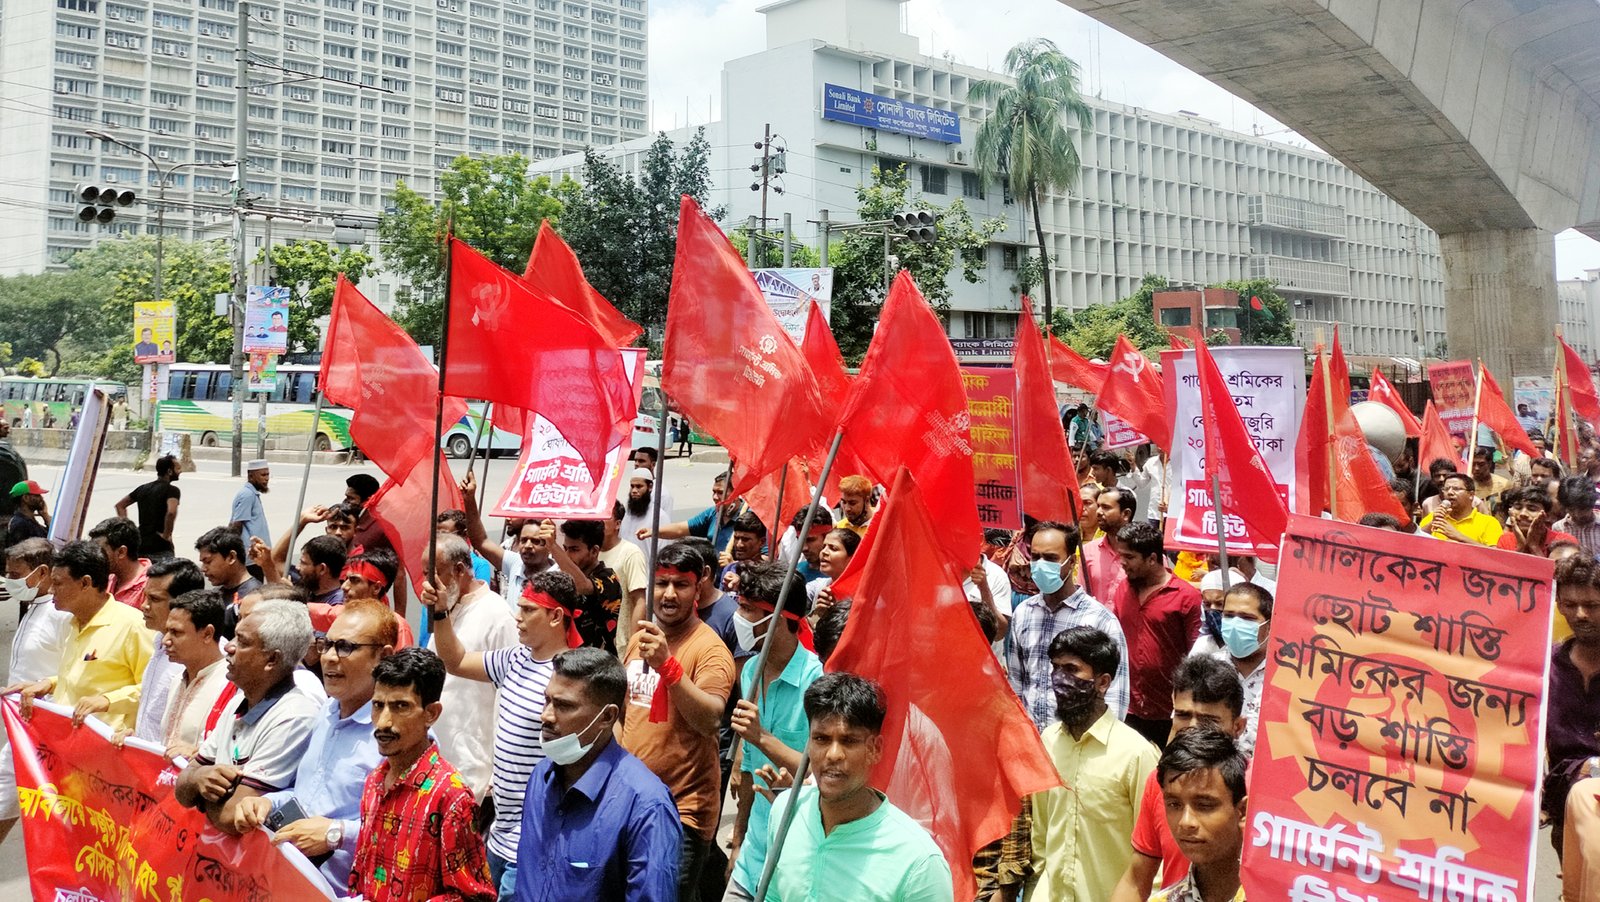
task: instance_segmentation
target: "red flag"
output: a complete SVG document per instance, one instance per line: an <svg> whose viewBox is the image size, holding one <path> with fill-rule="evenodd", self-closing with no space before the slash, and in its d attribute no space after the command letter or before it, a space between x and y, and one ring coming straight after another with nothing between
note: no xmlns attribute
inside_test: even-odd
<svg viewBox="0 0 1600 902"><path fill-rule="evenodd" d="M618 348L630 346L643 332L642 328L625 317L605 298L589 284L575 255L546 219L542 222L523 277L530 285L541 291L594 328L607 343Z"/></svg>
<svg viewBox="0 0 1600 902"><path fill-rule="evenodd" d="M1370 381L1368 395L1369 400L1385 405L1395 412L1400 419L1407 437L1417 437L1421 435L1421 424L1416 415L1411 412L1392 383L1384 376L1378 368L1374 367Z"/></svg>
<svg viewBox="0 0 1600 902"><path fill-rule="evenodd" d="M1169 346L1172 350L1183 351L1190 349L1190 345L1184 342L1180 337L1175 334L1169 334Z"/></svg>
<svg viewBox="0 0 1600 902"><path fill-rule="evenodd" d="M1365 435L1346 400L1342 403L1336 389L1329 391L1324 370L1333 370L1333 362L1324 359L1319 347L1317 363L1312 376L1297 443L1297 478L1300 484L1301 512L1314 516L1330 509L1335 518L1353 523L1369 512L1387 513L1406 523L1410 514L1395 499L1372 456ZM1337 482L1336 504L1330 504L1329 468L1331 464ZM1326 403L1332 398L1331 414Z"/></svg>
<svg viewBox="0 0 1600 902"><path fill-rule="evenodd" d="M1337 519L1354 523L1367 513L1388 513L1404 524L1410 520L1410 514L1395 497L1377 464L1363 430L1349 406L1345 406L1338 412L1333 439L1334 465L1338 476L1337 496L1334 515Z"/></svg>
<svg viewBox="0 0 1600 902"><path fill-rule="evenodd" d="M1323 346L1319 344L1296 442L1296 469L1298 512L1311 516L1319 516L1329 509L1329 445L1332 440L1331 420L1328 409Z"/></svg>
<svg viewBox="0 0 1600 902"><path fill-rule="evenodd" d="M955 898L972 899L977 891L971 863L976 850L1007 833L1025 795L1061 786L1060 777L977 624L961 588L960 570L935 552L947 528L937 513L929 510L914 478L904 467L894 476L888 503L875 519L870 552L844 634L826 668L834 672L848 671L880 683L888 710L882 733L882 754L871 779L895 805L928 828L951 867ZM910 650L935 648L938 654L913 654Z"/></svg>
<svg viewBox="0 0 1600 902"><path fill-rule="evenodd" d="M426 575L428 549L436 530L435 524L429 521L432 500L431 465L418 465L402 480L389 479L369 501L367 506L389 540L401 565L416 588L422 585ZM448 463L440 454L438 511L462 508L462 500Z"/></svg>
<svg viewBox="0 0 1600 902"><path fill-rule="evenodd" d="M774 547L798 511L802 510L809 504L812 487L808 480L804 461L797 458L789 460L786 465L763 476L742 497L749 509L766 525ZM735 482L745 481L749 478L736 476ZM781 507L779 499L780 487L782 491ZM736 462L735 469L740 469L740 465ZM775 513L778 519L774 522Z"/></svg>
<svg viewBox="0 0 1600 902"><path fill-rule="evenodd" d="M1205 474L1208 482L1215 476L1220 480L1221 497L1214 499L1221 523L1221 514L1233 514L1245 524L1251 543L1260 548L1278 548L1287 525L1288 512L1277 484L1245 427L1228 387L1207 347L1202 342L1195 349L1205 440Z"/></svg>
<svg viewBox="0 0 1600 902"><path fill-rule="evenodd" d="M1525 453L1532 457L1539 457L1541 454L1518 420L1493 376L1484 364L1479 360L1479 375L1481 386L1478 395L1477 419L1480 424L1488 426L1505 445Z"/></svg>
<svg viewBox="0 0 1600 902"><path fill-rule="evenodd" d="M1062 382L1096 395L1101 391L1107 374L1110 368L1108 364L1091 361L1074 350L1058 337L1051 334L1048 347L1050 374L1054 381ZM1024 311L1028 309L1025 304Z"/></svg>
<svg viewBox="0 0 1600 902"><path fill-rule="evenodd" d="M637 407L619 351L588 324L548 295L489 260L460 240L452 238L445 392L455 397L483 399L540 413L568 440L597 483L603 474L607 452L630 437Z"/></svg>
<svg viewBox="0 0 1600 902"><path fill-rule="evenodd" d="M1166 407L1161 373L1128 340L1125 335L1119 335L1110 359L1110 368L1096 403L1097 408L1118 417L1136 431L1146 436L1161 449L1171 453L1172 423Z"/></svg>
<svg viewBox="0 0 1600 902"><path fill-rule="evenodd" d="M666 328L662 387L683 414L705 432L715 437L755 480L783 466L788 459L831 437L833 418L825 412L815 379L801 352L776 319L741 258L718 227L688 195L681 198L678 238ZM751 487L735 483L735 493Z"/></svg>
<svg viewBox="0 0 1600 902"><path fill-rule="evenodd" d="M341 275L337 279L319 377L319 385L328 403L352 409L348 431L357 447L392 479L403 479L413 467L439 448L434 409L428 401L438 396L438 371L410 336L376 307ZM447 397L443 417L446 426L454 425L466 411L465 402Z"/></svg>
<svg viewBox="0 0 1600 902"><path fill-rule="evenodd" d="M941 526L939 536L948 560L970 567L979 551L982 533L977 514L967 400L959 365L939 320L907 272L902 271L895 279L841 422L845 444L874 480L888 485L901 465L907 467L922 482L935 488L933 514Z"/></svg>
<svg viewBox="0 0 1600 902"><path fill-rule="evenodd" d="M1569 393L1559 365L1556 370L1553 421L1552 452L1565 467L1576 467L1579 449L1578 437L1568 399Z"/></svg>
<svg viewBox="0 0 1600 902"><path fill-rule="evenodd" d="M1352 392L1352 387L1349 367L1339 339L1339 329L1337 323L1333 330L1333 340L1331 354L1328 364L1329 374L1332 381L1331 389L1336 407L1349 405Z"/></svg>
<svg viewBox="0 0 1600 902"><path fill-rule="evenodd" d="M1443 422L1432 400L1428 400L1421 423L1421 433L1417 465L1419 478L1425 477L1435 460L1444 459L1459 464L1456 441Z"/></svg>
<svg viewBox="0 0 1600 902"><path fill-rule="evenodd" d="M1598 393L1590 370L1579 355L1562 339L1558 337L1565 359L1565 376L1570 395L1570 406L1573 413L1582 418L1593 426L1600 427L1600 393Z"/></svg>
<svg viewBox="0 0 1600 902"><path fill-rule="evenodd" d="M819 304L813 299L811 305L801 346L802 353L815 379L821 399L825 405L834 405L840 410L847 399L851 380L841 353Z"/></svg>
<svg viewBox="0 0 1600 902"><path fill-rule="evenodd" d="M1073 515L1068 499L1077 497L1079 488L1072 456L1056 408L1051 366L1046 358L1046 347L1028 306L1024 304L1019 318L1014 354L1016 385L1015 413L1023 510L1039 520L1071 521Z"/></svg>

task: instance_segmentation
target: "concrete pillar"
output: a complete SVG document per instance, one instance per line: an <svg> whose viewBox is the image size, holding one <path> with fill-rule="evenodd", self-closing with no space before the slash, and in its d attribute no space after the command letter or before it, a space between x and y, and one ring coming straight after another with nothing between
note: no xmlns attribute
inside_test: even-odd
<svg viewBox="0 0 1600 902"><path fill-rule="evenodd" d="M1513 375L1548 374L1553 370L1553 336L1558 317L1552 233L1538 229L1509 229L1456 233L1439 236L1444 266L1444 301L1449 358L1484 360L1504 391L1510 392Z"/></svg>

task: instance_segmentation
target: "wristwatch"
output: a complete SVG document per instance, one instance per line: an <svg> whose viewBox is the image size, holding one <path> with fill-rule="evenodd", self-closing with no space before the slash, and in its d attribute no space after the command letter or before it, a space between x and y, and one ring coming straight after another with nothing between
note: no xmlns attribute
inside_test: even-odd
<svg viewBox="0 0 1600 902"><path fill-rule="evenodd" d="M447 618L448 616L448 612L444 610L434 609L430 609L429 616L431 622L438 622Z"/></svg>
<svg viewBox="0 0 1600 902"><path fill-rule="evenodd" d="M341 846L344 832L343 822L335 820L328 828L326 834L326 840L329 845L335 849L337 849Z"/></svg>

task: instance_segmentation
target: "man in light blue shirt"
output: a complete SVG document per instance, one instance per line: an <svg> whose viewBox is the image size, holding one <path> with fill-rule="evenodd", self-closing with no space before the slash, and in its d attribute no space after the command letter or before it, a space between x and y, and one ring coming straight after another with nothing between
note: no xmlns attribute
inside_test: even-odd
<svg viewBox="0 0 1600 902"><path fill-rule="evenodd" d="M239 532L246 550L250 547L252 539L258 537L271 548L272 542L261 496L268 491L270 472L268 462L263 459L249 461L246 470L247 482L233 498L230 517L230 528Z"/></svg>
<svg viewBox="0 0 1600 902"><path fill-rule="evenodd" d="M360 801L366 778L382 759L373 736L371 702L374 686L373 669L395 650L399 630L389 609L379 601L364 600L346 603L324 637L315 640L329 702L312 733L307 749L297 768L293 788L242 801L237 808L235 827L241 833L263 825L275 828L277 840L290 842L317 865L332 887L341 892L347 883L360 826Z"/></svg>

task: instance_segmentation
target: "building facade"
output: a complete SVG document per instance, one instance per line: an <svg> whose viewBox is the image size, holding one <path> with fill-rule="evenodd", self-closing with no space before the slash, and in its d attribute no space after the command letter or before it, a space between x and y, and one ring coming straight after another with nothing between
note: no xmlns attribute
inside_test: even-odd
<svg viewBox="0 0 1600 902"><path fill-rule="evenodd" d="M246 5L233 0L10 0L0 7L0 171L0 273L37 272L106 235L154 232L158 176L149 162L128 150L84 133L102 131L149 154L161 168L194 163L167 178L164 230L175 238L196 238L230 212L231 168L243 124L247 163L246 190L255 205L324 216L347 210L380 213L396 180L425 193L435 188L436 173L457 156L518 152L539 160L591 145L610 145L646 134L647 0L257 0ZM134 188L142 200L105 226L77 221L73 187L81 182ZM243 21L248 64L241 79L237 56Z"/></svg>
<svg viewBox="0 0 1600 902"><path fill-rule="evenodd" d="M1559 280L1557 284L1560 319L1563 325L1563 337L1591 366L1600 360L1600 269L1586 269L1582 276L1569 280Z"/></svg>

